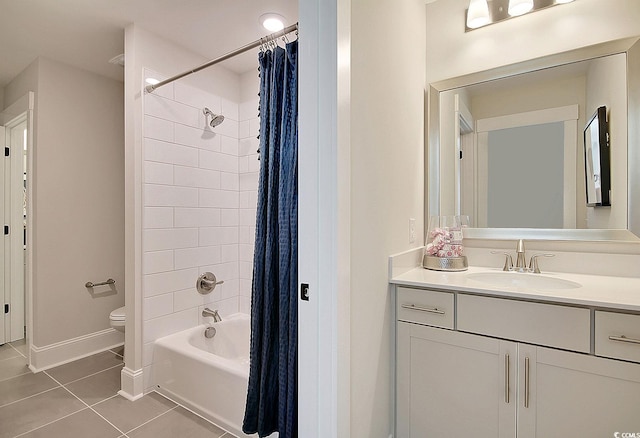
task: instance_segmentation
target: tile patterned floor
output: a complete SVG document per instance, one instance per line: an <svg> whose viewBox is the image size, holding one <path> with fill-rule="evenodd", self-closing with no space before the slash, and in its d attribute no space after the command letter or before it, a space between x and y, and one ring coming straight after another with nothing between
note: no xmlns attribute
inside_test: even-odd
<svg viewBox="0 0 640 438"><path fill-rule="evenodd" d="M173 402L155 393L150 393L133 403L116 394L120 385L120 372L123 366L122 349L107 351L35 374L27 368L25 346L23 341L0 345L0 438L83 438L87 437L96 438L231 438L235 437Z"/></svg>

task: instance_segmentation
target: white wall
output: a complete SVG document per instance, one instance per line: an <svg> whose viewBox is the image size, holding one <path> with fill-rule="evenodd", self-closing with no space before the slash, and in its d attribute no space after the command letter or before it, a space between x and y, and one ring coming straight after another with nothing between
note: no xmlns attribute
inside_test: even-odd
<svg viewBox="0 0 640 438"><path fill-rule="evenodd" d="M139 269L140 286L136 290L140 301L127 306L127 313L137 305L143 322L136 332L131 348L135 352L127 358L127 367L136 373L143 369L144 389L150 389L154 339L212 320L201 316L204 307L218 309L223 317L240 310L249 313L250 303L258 162L256 153L258 132L257 105L258 84L255 72L242 78L219 65L157 89L151 94L137 92L133 87L127 92L134 118L139 117L141 122L134 124L130 139L135 154L130 170L138 173L139 182L132 182L129 193L134 196L138 183L140 192L127 216L139 246L141 260L134 260ZM127 31L127 41L132 44L133 67L126 75L142 89L142 77L161 79L203 63L203 58L143 30L131 26ZM208 295L200 295L194 287L198 275L209 270L225 282ZM215 113L224 114L225 121L212 130L202 112L205 106ZM123 389L132 396L126 382L127 371L123 371ZM141 353L141 364L135 364Z"/></svg>
<svg viewBox="0 0 640 438"><path fill-rule="evenodd" d="M31 236L33 247L33 342L35 350L48 350L54 344L97 333L110 328L108 313L124 304L124 242L123 113L123 83L40 57L5 88L5 101L9 104L30 90L35 92L33 187L33 228ZM88 281L97 282L115 278L115 288L94 288L94 295L83 285ZM59 360L69 360L74 357L58 357ZM78 355L92 352L77 350Z"/></svg>
<svg viewBox="0 0 640 438"><path fill-rule="evenodd" d="M464 16L469 0L445 0L427 4L427 81L430 83L467 74L604 42L639 35L640 2L633 0L578 0L568 4L557 6L469 32L464 33Z"/></svg>
<svg viewBox="0 0 640 438"><path fill-rule="evenodd" d="M351 437L388 437L393 431L394 396L393 383L394 332L393 309L387 274L387 257L391 254L422 245L424 200L423 185L425 58L425 6L422 0L380 1L373 7L369 1L357 0L351 2L351 94L350 98L351 158L351 278L350 282L351 292ZM409 244L409 218L416 218L417 242Z"/></svg>
<svg viewBox="0 0 640 438"><path fill-rule="evenodd" d="M609 124L611 173L611 207L602 208L598 207L587 207L587 215L586 228L601 229L627 229L627 100L627 87L621 85L626 83L626 55L619 55L602 58L597 62L591 63L587 76L586 87L587 95L585 114L586 119L592 116L599 106L606 105Z"/></svg>
<svg viewBox="0 0 640 438"><path fill-rule="evenodd" d="M586 79L584 75L542 82L528 83L523 86L515 84L509 87L494 89L485 93L474 94L471 100L471 111L476 120L493 117L577 104L584 110ZM584 125L584 114L580 113L579 127Z"/></svg>
<svg viewBox="0 0 640 438"><path fill-rule="evenodd" d="M7 84L3 90L4 100L3 98L4 108L8 108L13 103L23 96L29 91L37 92L38 82L39 66L40 58L37 58L21 72L8 84Z"/></svg>
<svg viewBox="0 0 640 438"><path fill-rule="evenodd" d="M239 101L243 103L256 102L256 104L259 100L258 91L259 93L260 80L259 73L257 67L257 54L256 56L256 69L247 72L240 75L240 90ZM257 111L257 106L255 108Z"/></svg>

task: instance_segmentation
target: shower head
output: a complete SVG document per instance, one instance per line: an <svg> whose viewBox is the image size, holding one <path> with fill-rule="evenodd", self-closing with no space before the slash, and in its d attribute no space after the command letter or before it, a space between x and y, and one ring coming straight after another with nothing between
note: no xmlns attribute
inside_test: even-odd
<svg viewBox="0 0 640 438"><path fill-rule="evenodd" d="M214 128L221 124L224 120L224 116L221 114L216 114L214 113L209 109L205 107L203 110L205 117L209 115L211 116L211 120L209 123L212 129L213 128Z"/></svg>
<svg viewBox="0 0 640 438"><path fill-rule="evenodd" d="M217 115L213 114L210 122L210 126L213 128L214 128L219 125L224 121L224 116L222 115Z"/></svg>

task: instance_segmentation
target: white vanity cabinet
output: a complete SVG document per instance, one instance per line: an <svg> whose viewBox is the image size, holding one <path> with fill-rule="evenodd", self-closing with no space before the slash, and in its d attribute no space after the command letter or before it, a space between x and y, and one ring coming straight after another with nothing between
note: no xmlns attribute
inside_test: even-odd
<svg viewBox="0 0 640 438"><path fill-rule="evenodd" d="M423 438L428 437L513 437L516 421L515 398L515 367L505 368L505 354L516 361L516 343L405 322L397 322L397 437ZM508 380L513 383L509 390L509 403L506 403L505 384Z"/></svg>
<svg viewBox="0 0 640 438"><path fill-rule="evenodd" d="M541 347L527 346L530 351L520 355L519 359L521 367L526 356L530 361L529 379L530 395L528 409L523 407L523 401L518 406L518 420L517 437L564 437L568 436L589 437L614 437L615 432L629 432L640 433L640 364L629 363L576 353ZM523 386L525 377L521 372L519 388Z"/></svg>
<svg viewBox="0 0 640 438"><path fill-rule="evenodd" d="M591 437L613 437L615 432L640 432L640 364L593 356L592 352L593 315L599 313L584 307L523 301L450 291L446 292L396 286L397 331L396 392L396 438L462 437L467 436L492 438L514 437L539 438L572 436ZM412 303L418 308L444 310L444 305L433 302L434 298L450 305L449 316L455 322L451 326L430 316L431 320L425 323L419 310L413 310ZM619 314L601 316L615 319Z"/></svg>

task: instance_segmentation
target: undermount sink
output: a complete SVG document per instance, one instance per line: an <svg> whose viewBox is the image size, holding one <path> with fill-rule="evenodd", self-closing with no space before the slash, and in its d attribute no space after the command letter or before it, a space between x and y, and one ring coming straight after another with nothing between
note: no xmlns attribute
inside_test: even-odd
<svg viewBox="0 0 640 438"><path fill-rule="evenodd" d="M482 272L467 274L467 279L498 287L506 287L540 289L548 290L561 289L573 289L581 287L581 284L571 281L537 274L533 274L512 272Z"/></svg>

